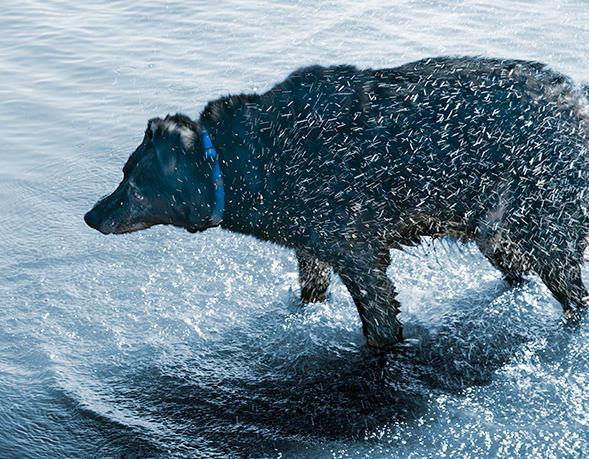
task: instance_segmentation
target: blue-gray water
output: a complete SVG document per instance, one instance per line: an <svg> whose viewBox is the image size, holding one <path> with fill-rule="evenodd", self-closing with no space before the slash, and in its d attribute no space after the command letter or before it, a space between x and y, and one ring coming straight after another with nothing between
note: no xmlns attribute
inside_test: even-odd
<svg viewBox="0 0 589 459"><path fill-rule="evenodd" d="M539 60L583 83L589 80L589 8L585 1L347 0L173 1L27 0L5 2L0 13L0 458L83 457L320 457L420 458L425 457L496 457L581 458L589 455L589 324L570 329L563 325L560 307L534 276L520 288L509 289L473 246L442 240L394 254L389 273L400 291L407 341L385 360L367 350L355 307L341 283L335 280L326 303L303 307L297 299L295 256L286 249L214 229L196 236L167 226L122 236L104 236L86 226L81 218L95 201L119 183L123 163L140 140L148 118L180 111L196 118L206 102L225 94L266 90L302 65L346 63L364 67L393 66L428 56L466 54Z"/></svg>

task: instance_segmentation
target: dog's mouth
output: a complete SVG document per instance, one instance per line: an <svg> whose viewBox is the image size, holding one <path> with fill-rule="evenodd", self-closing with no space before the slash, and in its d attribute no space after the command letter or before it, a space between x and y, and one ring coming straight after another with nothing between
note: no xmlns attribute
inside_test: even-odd
<svg viewBox="0 0 589 459"><path fill-rule="evenodd" d="M125 234L145 229L154 225L143 222L138 222L131 224L120 224L120 222L112 221L103 221L97 218L95 214L91 210L83 217L87 225L105 235L112 234Z"/></svg>
<svg viewBox="0 0 589 459"><path fill-rule="evenodd" d="M211 226L187 226L185 227L184 227L188 232L192 234L199 233L203 232Z"/></svg>
<svg viewBox="0 0 589 459"><path fill-rule="evenodd" d="M134 232L149 228L150 227L154 225L143 223L138 223L133 225L120 227L116 227L109 233L114 234L125 234ZM106 234L110 234L108 233L103 233Z"/></svg>

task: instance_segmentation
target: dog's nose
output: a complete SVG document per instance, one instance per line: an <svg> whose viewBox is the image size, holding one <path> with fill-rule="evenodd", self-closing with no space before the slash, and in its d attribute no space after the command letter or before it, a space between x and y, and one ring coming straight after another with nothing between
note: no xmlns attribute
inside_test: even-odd
<svg viewBox="0 0 589 459"><path fill-rule="evenodd" d="M93 209L86 213L84 217L84 220L88 226L98 230L99 228L100 218L98 214L95 209Z"/></svg>

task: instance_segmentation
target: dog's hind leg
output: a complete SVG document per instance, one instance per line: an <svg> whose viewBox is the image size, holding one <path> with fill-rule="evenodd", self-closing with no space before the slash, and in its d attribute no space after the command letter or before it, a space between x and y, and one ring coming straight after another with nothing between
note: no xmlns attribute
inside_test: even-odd
<svg viewBox="0 0 589 459"><path fill-rule="evenodd" d="M587 307L588 293L582 281L580 264L576 264L564 257L560 258L556 256L551 259L551 264L546 264L536 269L537 273L554 296L561 303L566 317L572 318L576 318L581 310Z"/></svg>
<svg viewBox="0 0 589 459"><path fill-rule="evenodd" d="M296 250L299 269L299 278L301 289L301 298L305 304L320 301L325 301L326 293L330 283L330 273L331 269L330 265L321 261L305 252L300 250Z"/></svg>

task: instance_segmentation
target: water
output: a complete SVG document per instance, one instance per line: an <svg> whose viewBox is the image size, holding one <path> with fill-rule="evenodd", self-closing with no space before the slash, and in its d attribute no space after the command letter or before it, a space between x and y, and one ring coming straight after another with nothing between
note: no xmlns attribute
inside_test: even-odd
<svg viewBox="0 0 589 459"><path fill-rule="evenodd" d="M373 457L377 458L466 457L587 457L589 449L589 326L565 327L560 308L535 276L519 288L509 289L473 246L442 240L394 253L390 273L400 293L407 341L388 357L379 357L366 348L355 308L343 285L335 278L327 303L302 306L297 299L295 255L288 250L216 229L194 236L175 228L160 227L129 235L106 237L87 227L81 218L95 201L119 183L123 163L140 140L148 118L179 111L196 118L206 102L225 94L266 90L302 65L346 63L364 67L392 66L429 56L465 54L540 60L580 82L589 80L589 11L584 1L347 1L307 0L242 2L114 1L30 1L5 3L0 20L0 457L151 457Z"/></svg>

